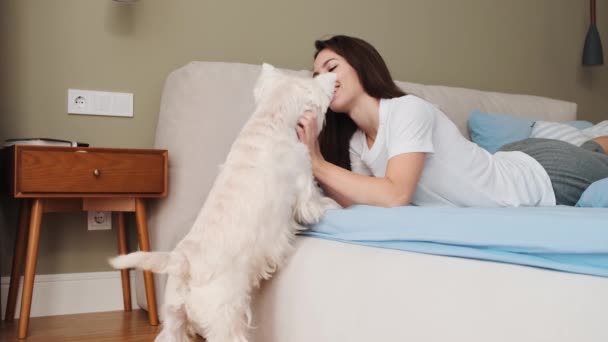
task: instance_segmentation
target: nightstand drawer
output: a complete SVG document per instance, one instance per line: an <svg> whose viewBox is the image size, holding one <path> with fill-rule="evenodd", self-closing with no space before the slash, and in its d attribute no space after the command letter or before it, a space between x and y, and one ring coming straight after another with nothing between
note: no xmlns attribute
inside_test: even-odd
<svg viewBox="0 0 608 342"><path fill-rule="evenodd" d="M121 150L86 148L46 148L27 146L17 146L15 150L15 192L23 194L34 193L60 193L64 194L77 193L119 194L124 193L152 193L161 194L166 192L166 151L148 150Z"/></svg>

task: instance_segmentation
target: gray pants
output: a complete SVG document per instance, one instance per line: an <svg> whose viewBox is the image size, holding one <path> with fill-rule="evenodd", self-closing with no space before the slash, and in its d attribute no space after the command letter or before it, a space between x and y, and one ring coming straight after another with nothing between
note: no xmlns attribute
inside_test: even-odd
<svg viewBox="0 0 608 342"><path fill-rule="evenodd" d="M598 180L608 177L608 156L599 144L593 141L588 141L580 147L558 140L533 138L529 138L520 141L505 145L498 151L520 151L527 154L539 162L549 175L556 198L557 204L570 205L575 205L589 185Z"/></svg>

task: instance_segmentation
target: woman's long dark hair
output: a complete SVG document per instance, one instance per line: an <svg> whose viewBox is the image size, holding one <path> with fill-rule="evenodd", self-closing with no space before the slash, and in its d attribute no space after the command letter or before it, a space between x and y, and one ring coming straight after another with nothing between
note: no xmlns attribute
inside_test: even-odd
<svg viewBox="0 0 608 342"><path fill-rule="evenodd" d="M348 64L354 68L365 92L374 98L392 98L402 96L406 94L394 83L387 66L380 54L372 45L361 39L342 35L338 35L329 39L315 41L316 52L314 58L324 49L328 49L344 58ZM346 113L337 113L328 108L325 125L319 136L320 149L323 156L327 161L346 169L351 170L349 150L350 141L357 127L353 120Z"/></svg>

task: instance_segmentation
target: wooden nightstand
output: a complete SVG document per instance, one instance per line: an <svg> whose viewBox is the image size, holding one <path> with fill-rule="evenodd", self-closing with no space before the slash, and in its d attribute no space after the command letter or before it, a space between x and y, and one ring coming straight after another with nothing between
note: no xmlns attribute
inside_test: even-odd
<svg viewBox="0 0 608 342"><path fill-rule="evenodd" d="M89 148L18 145L2 150L10 165L7 186L10 194L21 200L16 241L12 267L5 319L9 321L14 319L20 274L25 260L25 268L18 334L18 338L23 339L27 336L36 265L41 222L43 213L87 210L102 211L113 211L117 220L118 254L125 254L127 250L124 217L124 212L135 212L140 249L144 251L150 251L144 198L159 198L167 196L167 179L168 152L164 150ZM153 278L151 272L144 272L149 321L151 325L158 325L158 320ZM124 307L125 311L131 311L130 288L128 270L121 270Z"/></svg>

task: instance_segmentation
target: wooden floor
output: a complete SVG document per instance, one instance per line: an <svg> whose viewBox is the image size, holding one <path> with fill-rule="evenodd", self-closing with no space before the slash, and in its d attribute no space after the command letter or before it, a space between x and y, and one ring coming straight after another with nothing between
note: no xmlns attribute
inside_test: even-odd
<svg viewBox="0 0 608 342"><path fill-rule="evenodd" d="M18 320L9 323L2 321L0 325L0 342L22 341L35 342L63 342L86 341L121 342L153 341L160 330L160 326L155 327L148 324L146 311L135 310L131 312L118 311L98 313L56 316L30 318L29 336L27 340L16 340L16 333Z"/></svg>

